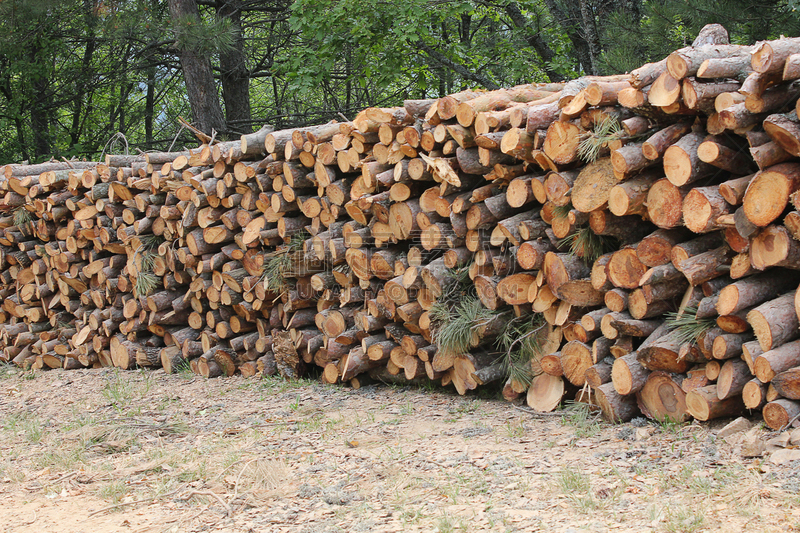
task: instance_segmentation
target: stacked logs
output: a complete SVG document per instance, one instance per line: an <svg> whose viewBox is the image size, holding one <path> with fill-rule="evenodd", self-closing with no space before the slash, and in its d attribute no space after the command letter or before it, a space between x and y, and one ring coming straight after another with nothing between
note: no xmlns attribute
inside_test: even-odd
<svg viewBox="0 0 800 533"><path fill-rule="evenodd" d="M550 411L568 396L599 405L608 420L628 420L640 413L659 420L710 419L760 409L770 427L781 428L800 415L800 243L800 119L800 39L784 39L747 46L729 45L725 29L712 24L689 46L627 75L582 78L562 84L533 84L491 92L466 91L438 99L405 101L402 107L364 109L353 121L272 132L268 127L235 141L178 152L106 157L105 163L67 162L4 166L0 245L1 359L26 368L161 367L171 373L183 367L203 376L276 374L293 377L318 367L323 382L359 384L366 378L412 381L426 377L464 392L497 381L509 400L525 395L531 408ZM495 317L475 325L470 354L441 349L431 309L447 293L454 267L464 266L480 302ZM531 363L533 382L508 377L494 343L508 319L541 321L539 355Z"/></svg>

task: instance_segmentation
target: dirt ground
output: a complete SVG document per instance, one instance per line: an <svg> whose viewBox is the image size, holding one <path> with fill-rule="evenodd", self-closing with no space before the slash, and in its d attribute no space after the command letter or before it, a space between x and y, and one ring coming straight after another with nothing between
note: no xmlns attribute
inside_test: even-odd
<svg viewBox="0 0 800 533"><path fill-rule="evenodd" d="M602 423L580 406L571 406L550 416L538 416L488 395L460 397L448 390L373 385L356 390L304 381L232 378L207 380L190 375L167 375L162 372L56 371L33 374L0 366L0 532L261 532L499 531L598 532L800 531L800 461L777 465L767 456L753 459L740 456L742 438L767 431L758 428L723 439L715 434L728 420L710 424L656 424L641 419L620 426Z"/></svg>

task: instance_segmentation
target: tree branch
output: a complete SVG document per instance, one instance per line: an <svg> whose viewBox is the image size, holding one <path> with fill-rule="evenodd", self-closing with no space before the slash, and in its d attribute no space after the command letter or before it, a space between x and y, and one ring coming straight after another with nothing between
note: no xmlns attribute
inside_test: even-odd
<svg viewBox="0 0 800 533"><path fill-rule="evenodd" d="M553 82L563 81L564 77L553 69L552 64L555 54L546 41L542 38L540 33L529 27L528 21L522 12L517 2L512 1L507 3L504 7L505 12L510 18L514 26L523 32L525 40L538 54L541 58L543 63L543 68L549 79Z"/></svg>
<svg viewBox="0 0 800 533"><path fill-rule="evenodd" d="M439 64L452 70L464 78L474 81L482 85L489 90L497 90L501 88L488 78L478 73L474 73L465 67L453 61L437 50L421 41L417 41L415 44L419 49L425 51L428 56Z"/></svg>

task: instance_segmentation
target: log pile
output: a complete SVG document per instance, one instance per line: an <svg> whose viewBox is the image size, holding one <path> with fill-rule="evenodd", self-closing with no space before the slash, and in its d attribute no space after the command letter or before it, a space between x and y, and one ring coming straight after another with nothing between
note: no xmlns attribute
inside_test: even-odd
<svg viewBox="0 0 800 533"><path fill-rule="evenodd" d="M178 152L106 157L105 162L52 162L39 165L6 165L2 170L0 360L27 368L140 367L187 368L203 376L276 374L298 377L317 368L323 382L359 385L366 379L412 381L427 378L464 392L497 381L508 399L523 397L535 409L550 410L569 397L599 405L607 420L624 421L641 414L660 420L703 420L760 410L770 428L782 428L800 416L800 108L800 39L784 39L747 46L731 45L723 27L706 26L693 44L627 75L582 78L562 84L533 84L491 92L466 91L438 99L405 101L402 107L365 109L351 121L276 132L266 128L235 141ZM447 342L444 332L449 319L462 325L461 348ZM522 374L508 371L508 358L529 349ZM472 294L479 306L465 304Z"/></svg>

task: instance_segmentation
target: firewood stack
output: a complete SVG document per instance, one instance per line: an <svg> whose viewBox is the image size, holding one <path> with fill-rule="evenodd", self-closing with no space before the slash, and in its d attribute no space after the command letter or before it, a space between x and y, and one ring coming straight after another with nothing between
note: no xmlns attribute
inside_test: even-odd
<svg viewBox="0 0 800 533"><path fill-rule="evenodd" d="M641 414L660 420L703 420L760 410L770 428L781 428L800 416L800 119L800 39L784 39L748 46L730 45L724 28L712 24L689 46L627 75L582 78L562 84L533 84L491 92L465 91L439 99L406 101L401 108L367 108L351 121L276 132L266 128L237 140L180 152L106 157L105 163L69 162L5 166L0 241L1 359L26 368L139 367L188 368L203 376L275 374L299 376L318 366L323 382L359 384L364 378L411 381L426 377L464 392L499 380L508 399L525 396L531 408L551 411L567 396L597 404L608 420L625 421ZM482 307L497 313L474 327L470 354L442 350L429 311L447 290L455 266L466 270ZM532 362L533 382L508 377L494 342L509 319L539 321L540 355ZM615 244L591 257L587 242L598 235ZM674 325L698 323L696 337Z"/></svg>

